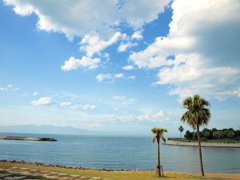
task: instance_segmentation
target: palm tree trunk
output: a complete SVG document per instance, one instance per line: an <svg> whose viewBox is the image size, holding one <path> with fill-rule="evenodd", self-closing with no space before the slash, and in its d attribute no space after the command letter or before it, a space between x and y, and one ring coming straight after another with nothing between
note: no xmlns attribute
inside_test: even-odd
<svg viewBox="0 0 240 180"><path fill-rule="evenodd" d="M201 143L201 139L199 129L199 125L197 125L197 129L198 141L199 155L200 161L200 168L202 176L204 176L203 164L202 159Z"/></svg>
<svg viewBox="0 0 240 180"><path fill-rule="evenodd" d="M157 137L158 147L158 167L157 165L158 171L158 176L161 177L161 173L160 162L160 139L161 138Z"/></svg>

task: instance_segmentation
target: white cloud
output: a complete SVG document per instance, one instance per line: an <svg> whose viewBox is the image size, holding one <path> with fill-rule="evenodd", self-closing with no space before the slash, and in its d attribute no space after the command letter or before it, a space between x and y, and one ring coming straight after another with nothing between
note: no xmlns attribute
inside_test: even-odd
<svg viewBox="0 0 240 180"><path fill-rule="evenodd" d="M240 74L239 70L240 62L240 56L239 52L240 40L239 32L240 28L240 17L239 15L240 1L236 0L212 0L211 3L207 0L177 0L172 2L173 15L172 20L169 26L170 30L167 37L159 37L143 51L132 53L129 58L131 62L141 68L161 68L158 73L159 81L155 84L171 84L170 90L169 94L176 94L183 98L188 93L198 93L210 97L214 97L219 99L223 99L230 96L228 92L232 92L237 91L240 85ZM238 94L232 94L234 97Z"/></svg>
<svg viewBox="0 0 240 180"><path fill-rule="evenodd" d="M123 69L126 70L133 70L135 68L131 65L126 65L128 66L124 66Z"/></svg>
<svg viewBox="0 0 240 180"><path fill-rule="evenodd" d="M168 4L171 0L148 0L150 1L142 0L128 0L123 3L119 0L115 1L115 0L106 1L105 0L103 4L102 1L74 1L62 0L60 4L58 0L44 1L39 1L25 0L21 1L17 0L4 0L5 5L14 5L13 11L18 14L24 16L34 13L38 16L38 21L37 25L38 29L49 31L57 32L61 32L65 34L70 40L75 36L83 37L87 33L94 31L99 32L101 36L110 37L109 35L114 34L115 29L117 29L121 23L125 23L129 26L135 29L139 29L146 23L148 23L158 18L158 14L164 11L164 6Z"/></svg>
<svg viewBox="0 0 240 180"><path fill-rule="evenodd" d="M135 76L129 76L128 79L135 79Z"/></svg>
<svg viewBox="0 0 240 180"><path fill-rule="evenodd" d="M134 98L129 98L131 99L127 99L121 103L123 104L121 105L128 105L135 104L136 101L138 101Z"/></svg>
<svg viewBox="0 0 240 180"><path fill-rule="evenodd" d="M102 61L98 58L93 58L93 59L89 57L83 56L82 59L77 59L73 57L70 57L68 61L65 61L64 65L62 66L61 67L62 70L67 71L71 70L75 70L81 67L85 67L89 69L93 69L98 67L98 64Z"/></svg>
<svg viewBox="0 0 240 180"><path fill-rule="evenodd" d="M169 117L170 118L172 114L171 113L167 113L162 110L157 113L155 114L150 114L148 113L137 116L136 117L137 120L141 121L145 121L156 122L169 121Z"/></svg>
<svg viewBox="0 0 240 180"><path fill-rule="evenodd" d="M91 105L87 104L82 107L82 108L86 110L90 109L91 110L96 108L96 106L95 105Z"/></svg>
<svg viewBox="0 0 240 180"><path fill-rule="evenodd" d="M125 75L122 73L118 74L117 74L113 77L117 78L121 78Z"/></svg>
<svg viewBox="0 0 240 180"><path fill-rule="evenodd" d="M136 117L137 119L141 121L144 120L150 120L151 118L150 114L148 113L144 114L143 114Z"/></svg>
<svg viewBox="0 0 240 180"><path fill-rule="evenodd" d="M124 74L123 73L115 74L111 74L107 73L109 74L100 74L96 76L97 81L100 82L106 79L110 79L112 83L113 81L114 83L114 79L116 78L120 79L118 78L123 78L124 76Z"/></svg>
<svg viewBox="0 0 240 180"><path fill-rule="evenodd" d="M43 97L35 101L33 101L30 103L36 106L47 105L51 105L56 103L54 99L50 97Z"/></svg>
<svg viewBox="0 0 240 180"><path fill-rule="evenodd" d="M123 52L127 50L129 48L137 45L138 44L130 42L124 43L122 42L118 48L118 52Z"/></svg>
<svg viewBox="0 0 240 180"><path fill-rule="evenodd" d="M87 105L78 104L80 105L76 105L72 106L72 109L83 108L81 109L88 110L92 110L98 107L96 105L92 105L86 104Z"/></svg>
<svg viewBox="0 0 240 180"><path fill-rule="evenodd" d="M82 108L82 107L81 103L80 105L76 105L72 106L72 109L81 108Z"/></svg>
<svg viewBox="0 0 240 180"><path fill-rule="evenodd" d="M138 32L134 32L134 33L131 37L125 36L124 40L126 41L122 42L121 42L119 47L118 48L118 52L123 52L128 51L126 50L130 48L138 45L138 43L136 43L136 40L139 40L143 38L143 36L142 36L140 31L136 31Z"/></svg>
<svg viewBox="0 0 240 180"><path fill-rule="evenodd" d="M110 74L100 74L96 76L96 78L98 81L99 82L103 81L105 79L112 79L112 75Z"/></svg>
<svg viewBox="0 0 240 180"><path fill-rule="evenodd" d="M115 96L112 98L120 101L121 101L121 104L124 105L129 105L133 104L138 100L134 98L127 98L123 96Z"/></svg>
<svg viewBox="0 0 240 180"><path fill-rule="evenodd" d="M2 87L0 87L0 91L17 91L21 89L19 88L12 88L15 86L11 85L7 85L7 87L6 88Z"/></svg>
<svg viewBox="0 0 240 180"><path fill-rule="evenodd" d="M134 32L134 34L132 36L133 39L142 39L143 37L140 31L136 31L138 32Z"/></svg>
<svg viewBox="0 0 240 180"><path fill-rule="evenodd" d="M39 92L34 92L33 95L35 96L39 94Z"/></svg>
<svg viewBox="0 0 240 180"><path fill-rule="evenodd" d="M98 53L105 49L107 47L115 43L121 39L124 39L126 35L127 34L121 34L120 32L116 32L110 39L105 41L100 39L99 34L95 33L90 35L89 34L84 37L80 43L81 45L80 49L84 51L86 51L86 53L88 57L92 57L95 53Z"/></svg>
<svg viewBox="0 0 240 180"><path fill-rule="evenodd" d="M119 100L125 100L127 98L123 96L115 96L112 98Z"/></svg>
<svg viewBox="0 0 240 180"><path fill-rule="evenodd" d="M142 39L141 30L144 25L158 18L158 14L164 12L164 8L172 0L151 0L147 2L144 0L131 0L123 2L120 0L111 0L102 2L98 1L72 1L62 0L60 4L57 0L45 1L39 1L25 0L21 1L17 0L4 0L5 5L12 5L15 13L24 16L34 14L38 17L37 28L40 30L44 30L50 32L59 32L64 33L69 40L73 40L74 37L81 37L80 46L80 50L86 52L86 56L83 56L82 59L78 59L71 57L61 67L62 70L67 71L77 69L81 67L91 69L97 68L101 62L99 58L91 59L92 56L96 54L102 56L101 52L109 46L113 45L119 41L123 41L117 50L120 52L124 52L129 48L138 44L129 41ZM131 28L136 32L130 37L121 33L121 27L123 24Z"/></svg>
<svg viewBox="0 0 240 180"><path fill-rule="evenodd" d="M62 106L70 106L71 104L71 102L63 102L59 105Z"/></svg>

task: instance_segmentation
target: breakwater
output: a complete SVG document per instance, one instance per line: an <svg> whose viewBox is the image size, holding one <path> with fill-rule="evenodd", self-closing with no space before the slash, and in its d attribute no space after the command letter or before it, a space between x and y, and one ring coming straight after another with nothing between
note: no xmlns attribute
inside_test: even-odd
<svg viewBox="0 0 240 180"><path fill-rule="evenodd" d="M31 141L57 141L56 139L52 138L38 137L26 137L12 136L0 136L0 139L5 140L16 140Z"/></svg>
<svg viewBox="0 0 240 180"><path fill-rule="evenodd" d="M204 147L210 147L225 148L240 148L240 143L207 143L201 142L201 146ZM198 143L196 142L184 142L178 141L168 140L164 143L162 144L166 145L181 146L186 146L197 147L198 145Z"/></svg>

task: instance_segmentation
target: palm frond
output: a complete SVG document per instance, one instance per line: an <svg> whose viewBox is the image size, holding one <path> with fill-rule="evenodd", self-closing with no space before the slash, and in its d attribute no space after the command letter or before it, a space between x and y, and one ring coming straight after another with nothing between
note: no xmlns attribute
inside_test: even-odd
<svg viewBox="0 0 240 180"><path fill-rule="evenodd" d="M154 143L156 139L156 138L155 136L152 140L152 143Z"/></svg>
<svg viewBox="0 0 240 180"><path fill-rule="evenodd" d="M155 126L155 128L151 129L151 132L155 134L159 133L158 132L158 130Z"/></svg>
<svg viewBox="0 0 240 180"><path fill-rule="evenodd" d="M162 135L161 138L165 143L166 141L166 140Z"/></svg>
<svg viewBox="0 0 240 180"><path fill-rule="evenodd" d="M210 104L206 99L200 98L202 97L198 95L194 95L193 98L191 97L186 98L183 102L183 107L188 110L182 115L183 116L179 119L182 120L180 121L187 122L188 125L193 128L196 128L196 126L207 125L211 117L210 111L206 108L204 107L206 106L210 106Z"/></svg>
<svg viewBox="0 0 240 180"><path fill-rule="evenodd" d="M154 127L156 128L151 129L151 132L155 134L154 138L152 139L152 143L153 143L157 140L159 144L159 142L160 138L164 140L165 143L165 140L163 136L164 132L168 132L168 130L163 128L158 128Z"/></svg>

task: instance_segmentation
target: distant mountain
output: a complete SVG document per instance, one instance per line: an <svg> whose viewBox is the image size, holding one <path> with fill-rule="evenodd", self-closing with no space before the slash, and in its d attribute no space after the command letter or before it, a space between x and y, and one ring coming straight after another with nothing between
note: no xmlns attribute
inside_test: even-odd
<svg viewBox="0 0 240 180"><path fill-rule="evenodd" d="M37 125L17 125L15 126L0 126L0 133L25 133L44 134L70 134L89 135L101 135L106 134L103 132L92 131L88 130L82 129L66 126L68 127L64 127L47 125L35 126Z"/></svg>

